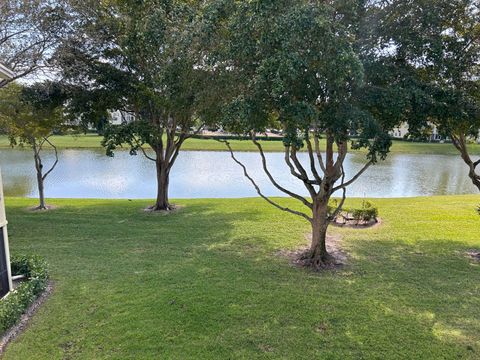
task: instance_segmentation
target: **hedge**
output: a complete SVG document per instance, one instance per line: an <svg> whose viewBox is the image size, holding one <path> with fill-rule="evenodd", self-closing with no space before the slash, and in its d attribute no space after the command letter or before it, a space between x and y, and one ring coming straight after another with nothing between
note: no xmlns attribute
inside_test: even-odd
<svg viewBox="0 0 480 360"><path fill-rule="evenodd" d="M37 256L23 255L21 256L12 256L11 263L12 275L25 275L25 280L20 283L17 287L6 296L0 300L0 335L2 335L11 327L16 324L22 315L27 309L38 297L46 288L48 284L48 276L47 265L44 259Z"/></svg>

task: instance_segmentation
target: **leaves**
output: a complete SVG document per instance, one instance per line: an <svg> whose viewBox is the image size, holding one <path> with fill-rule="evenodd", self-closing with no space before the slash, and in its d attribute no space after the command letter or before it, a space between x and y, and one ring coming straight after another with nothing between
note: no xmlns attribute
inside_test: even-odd
<svg viewBox="0 0 480 360"><path fill-rule="evenodd" d="M61 129L64 125L63 110L62 104L64 99L57 89L52 89L48 83L40 84L35 85L29 88L25 88L15 83L11 83L0 90L0 126L9 138L12 146L18 145L24 143L31 145L37 140L50 136L54 132Z"/></svg>

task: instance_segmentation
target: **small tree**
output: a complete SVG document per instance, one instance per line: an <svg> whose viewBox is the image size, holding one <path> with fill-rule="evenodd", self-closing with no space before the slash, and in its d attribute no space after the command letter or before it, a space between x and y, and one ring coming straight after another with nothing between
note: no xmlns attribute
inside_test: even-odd
<svg viewBox="0 0 480 360"><path fill-rule="evenodd" d="M299 0L295 1L259 1L222 3L222 9L230 15L213 26L221 40L217 40L218 47L215 65L224 69L225 76L233 80L226 93L234 93L235 97L225 100L225 126L236 132L250 135L259 152L264 172L277 189L300 202L306 208L306 212L287 207L264 195L245 165L236 158L230 145L226 143L234 160L242 167L244 174L254 186L260 196L278 209L300 216L308 221L312 228L312 239L309 251L304 256L306 263L316 268L328 266L335 260L327 251L326 236L329 223L338 214L345 201L347 188L366 171L368 167L387 155L391 143L388 132L400 120L394 110L396 106L394 88L387 90L373 84L366 76L364 63L373 59L359 50L360 43L354 43L356 27L349 27L342 23L343 18L335 6ZM281 185L271 174L264 151L255 135L272 126L281 127L284 132L284 156L286 171L302 182L309 197L294 192ZM365 165L348 179L344 169L344 162L349 151L350 140L353 148L367 148ZM343 194L337 209L329 212L328 202L337 191ZM298 156L305 149L309 161L304 165ZM383 116L391 112L394 116Z"/></svg>
<svg viewBox="0 0 480 360"><path fill-rule="evenodd" d="M9 85L0 90L0 122L2 130L9 136L11 146L22 146L26 145L30 146L33 152L39 196L39 205L36 209L42 210L46 209L44 183L46 178L55 168L59 160L57 150L55 146L50 140L51 135L63 125L62 107L58 105L58 99L52 100L59 94L51 91L47 85L39 85L29 88L25 88L15 83L10 83ZM42 159L42 151L46 145L54 149L55 161L46 171Z"/></svg>
<svg viewBox="0 0 480 360"><path fill-rule="evenodd" d="M72 38L68 39L56 54L57 62L63 73L63 81L73 93L69 109L80 114L84 121L95 122L106 116L107 110L120 110L133 116L134 122L105 128L103 144L108 154L112 157L116 148L127 145L132 155L136 155L139 151L148 159L155 163L157 183L157 198L151 209L165 211L173 209L168 196L170 173L185 140L200 131L203 125L201 118L205 94L209 92L207 72L201 66L197 66L199 59L193 45L195 29L196 9L192 2L184 1L162 1L158 0L141 2L129 0L121 1L76 3L70 11L76 14L78 26Z"/></svg>

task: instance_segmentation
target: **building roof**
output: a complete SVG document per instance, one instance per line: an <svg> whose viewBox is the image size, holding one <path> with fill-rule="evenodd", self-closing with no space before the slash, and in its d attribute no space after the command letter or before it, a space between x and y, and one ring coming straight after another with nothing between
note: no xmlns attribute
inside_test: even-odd
<svg viewBox="0 0 480 360"><path fill-rule="evenodd" d="M0 63L0 79L10 79L14 77L15 75L15 73Z"/></svg>

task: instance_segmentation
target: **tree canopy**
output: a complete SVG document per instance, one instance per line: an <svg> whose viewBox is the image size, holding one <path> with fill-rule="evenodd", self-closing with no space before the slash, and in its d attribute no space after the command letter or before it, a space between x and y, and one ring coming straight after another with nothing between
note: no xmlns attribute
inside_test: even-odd
<svg viewBox="0 0 480 360"><path fill-rule="evenodd" d="M393 76L386 80L393 84L400 84L408 95L406 106L403 111L407 115L410 133L415 137L419 137L432 126L436 126L443 135L450 138L469 168L469 174L474 184L480 189L480 175L475 171L480 161L473 161L468 153L467 144L468 140L478 138L480 129L480 3L476 0L464 0L452 1L442 0L406 2L396 0L373 9L373 22L379 24L375 31L379 40L377 50L382 61L389 64Z"/></svg>

